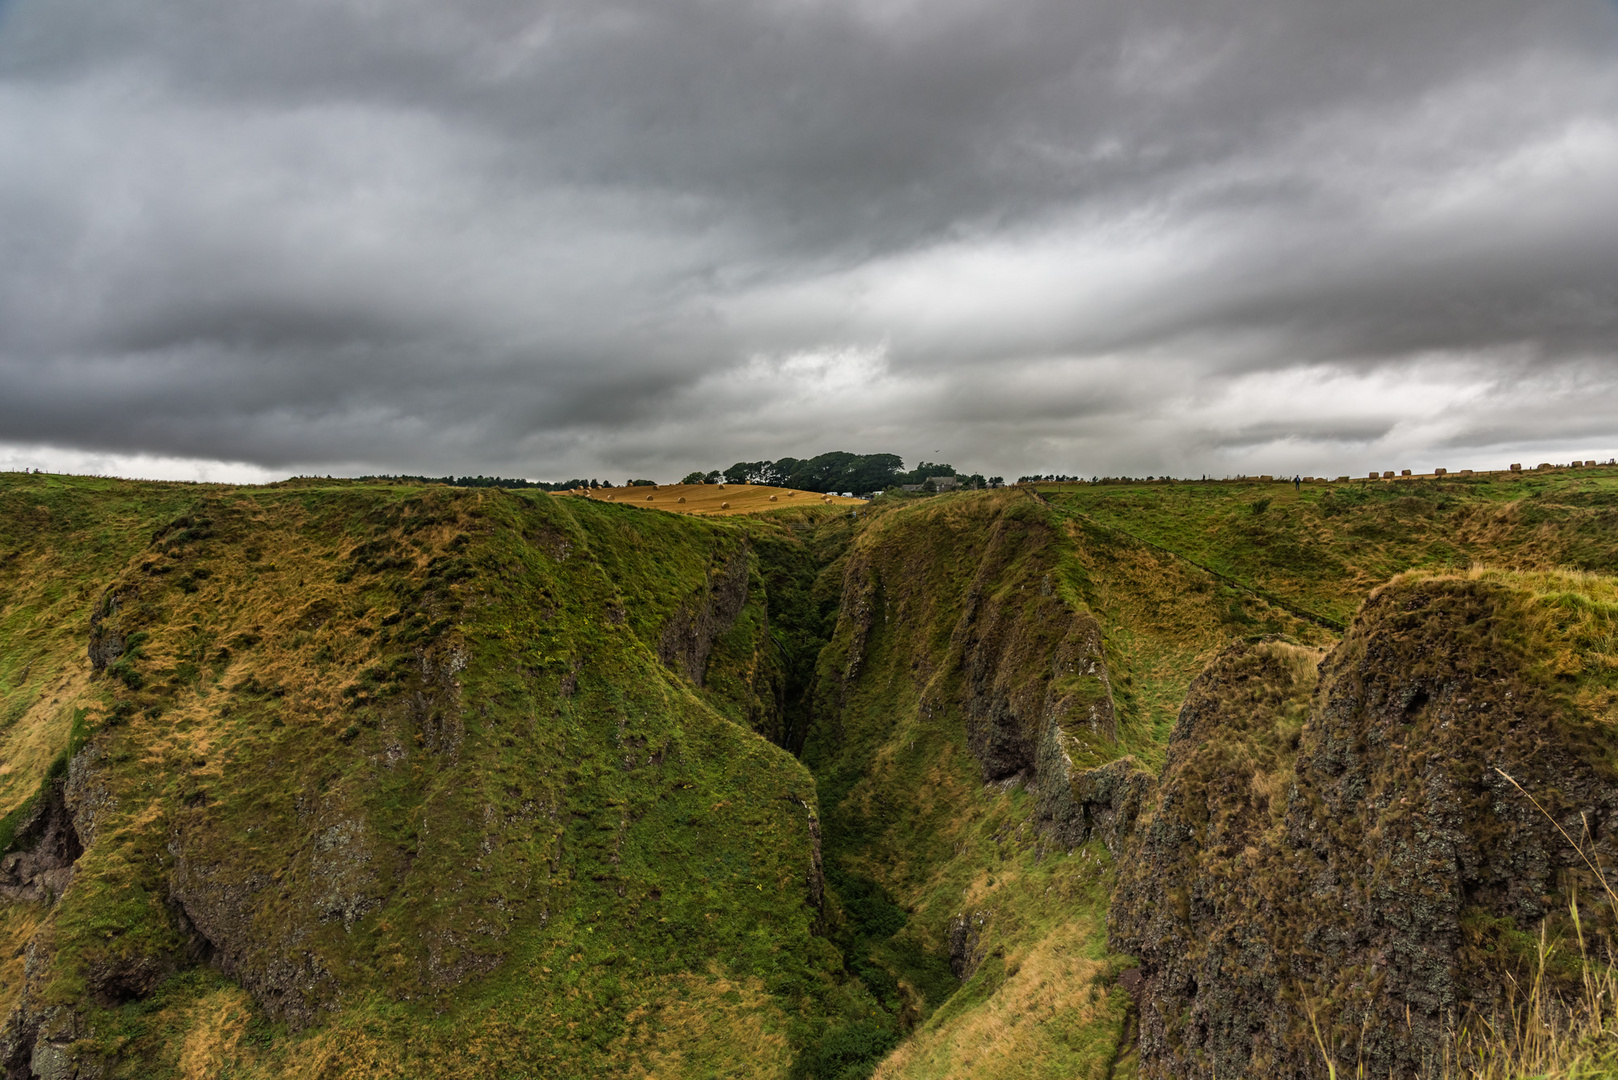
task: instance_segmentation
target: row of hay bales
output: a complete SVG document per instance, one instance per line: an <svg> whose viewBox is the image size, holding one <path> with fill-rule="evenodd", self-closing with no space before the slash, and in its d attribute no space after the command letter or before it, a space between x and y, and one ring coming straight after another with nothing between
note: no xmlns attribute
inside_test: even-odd
<svg viewBox="0 0 1618 1080"><path fill-rule="evenodd" d="M1365 478L1372 480L1387 480L1485 476L1494 475L1500 472L1521 473L1525 471L1521 463L1512 463L1507 470L1481 470L1463 469L1453 472L1445 468L1435 468L1429 473L1415 473L1412 469L1369 471ZM1572 461L1569 465L1557 465L1549 463L1542 463L1532 470L1538 472L1571 469L1591 468L1614 464L1610 462L1603 463L1594 459ZM1348 483L1352 478L1348 476L1337 476L1334 482L1325 477L1302 477L1303 483L1326 482ZM1266 475L1259 480L1272 479Z"/></svg>
<svg viewBox="0 0 1618 1080"><path fill-rule="evenodd" d="M569 493L600 501L617 502L673 512L709 516L751 513L793 505L864 505L866 500L765 485L737 484L676 484L624 488L576 489Z"/></svg>
<svg viewBox="0 0 1618 1080"><path fill-rule="evenodd" d="M1464 469L1452 474L1449 470L1442 468L1435 468L1429 473L1414 473L1409 469L1398 470L1397 475L1394 470L1386 470L1379 472L1375 470L1371 470L1368 475L1368 479L1405 479L1442 478L1452 475L1463 477L1470 477L1476 475L1491 475L1488 471L1480 473L1470 469ZM1349 477L1340 477L1339 481L1347 481ZM1516 471L1519 467L1513 466L1511 471Z"/></svg>
<svg viewBox="0 0 1618 1080"><path fill-rule="evenodd" d="M1519 462L1509 465L1509 470L1480 470L1464 469L1453 472L1445 468L1435 468L1429 473L1415 473L1412 469L1390 470L1371 470L1365 475L1368 480L1440 479L1452 476L1459 477L1488 476L1501 472L1520 473L1525 470ZM1601 462L1595 459L1573 460L1570 465L1541 464L1531 471L1539 472L1616 465L1618 461ZM1302 483L1348 483L1353 477L1342 475L1332 480L1326 477L1301 476ZM1270 475L1261 475L1255 479L1259 482L1275 482L1276 478ZM1292 483L1291 478L1279 477L1279 482ZM1254 477L1240 477L1239 480L1252 481Z"/></svg>
<svg viewBox="0 0 1618 1080"><path fill-rule="evenodd" d="M1508 470L1480 470L1464 469L1453 472L1445 468L1436 468L1427 473L1415 473L1412 469L1392 470L1372 470L1362 476L1362 480L1402 480L1483 477L1504 474L1522 474L1525 470L1521 464L1511 464ZM1293 476L1251 475L1244 474L1225 478L1203 477L1202 483L1230 483L1235 484L1272 483L1293 484ZM1542 463L1530 472L1541 472L1618 466L1618 458L1603 462L1595 459L1573 460L1569 465ZM1128 478L1108 478L1100 483L1198 483L1194 478L1185 480L1164 476L1139 480ZM1340 474L1334 478L1323 476L1302 476L1298 479L1305 484L1349 483L1356 478ZM1042 487L1089 486L1090 481L1070 481L1029 482L1028 486L1038 485Z"/></svg>
<svg viewBox="0 0 1618 1080"><path fill-rule="evenodd" d="M1366 478L1372 480L1442 478L1450 476L1467 477L1492 475L1500 470L1481 470L1463 469L1453 473L1445 468L1435 468L1429 473L1415 473L1409 468L1398 470L1370 470ZM1570 465L1557 465L1542 462L1534 471L1549 471L1570 468L1591 468L1615 463L1590 460L1573 460ZM1333 482L1324 477L1305 476L1301 478L1303 483L1350 482L1351 476L1338 476ZM1519 462L1509 465L1509 473L1520 473L1525 470ZM1271 481L1273 477L1266 475L1258 478L1260 482ZM1283 476L1282 482L1291 482Z"/></svg>
<svg viewBox="0 0 1618 1080"><path fill-rule="evenodd" d="M1435 468L1428 474L1413 474L1411 469L1399 470L1396 477L1395 470L1369 471L1368 479L1441 478L1451 475L1466 477L1477 475L1492 475L1493 471L1485 470L1480 473L1470 469L1464 469L1452 475L1446 468ZM1541 463L1532 471L1541 472L1570 468L1576 469L1597 467L1604 464L1594 459L1572 461L1569 465L1557 465L1550 463ZM1525 471L1521 463L1512 463L1506 471L1510 473L1520 473ZM1349 479L1340 476L1340 481Z"/></svg>

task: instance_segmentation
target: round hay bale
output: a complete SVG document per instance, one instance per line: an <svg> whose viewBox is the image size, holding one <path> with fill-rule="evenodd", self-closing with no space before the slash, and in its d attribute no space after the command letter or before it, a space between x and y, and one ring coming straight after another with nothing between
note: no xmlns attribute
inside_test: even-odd
<svg viewBox="0 0 1618 1080"><path fill-rule="evenodd" d="M677 499L677 503L683 504L687 501L683 495Z"/></svg>
<svg viewBox="0 0 1618 1080"><path fill-rule="evenodd" d="M646 497L646 501L650 502L654 500L654 496L649 493Z"/></svg>
<svg viewBox="0 0 1618 1080"><path fill-rule="evenodd" d="M788 498L794 497L798 493L794 491L795 492L788 492L787 495Z"/></svg>
<svg viewBox="0 0 1618 1080"><path fill-rule="evenodd" d="M724 490L726 485L722 483L717 485L719 490Z"/></svg>
<svg viewBox="0 0 1618 1080"><path fill-rule="evenodd" d="M727 500L726 502L721 502L720 509L727 510L731 507Z"/></svg>
<svg viewBox="0 0 1618 1080"><path fill-rule="evenodd" d="M769 501L777 501L777 497L778 496L773 495L769 496Z"/></svg>

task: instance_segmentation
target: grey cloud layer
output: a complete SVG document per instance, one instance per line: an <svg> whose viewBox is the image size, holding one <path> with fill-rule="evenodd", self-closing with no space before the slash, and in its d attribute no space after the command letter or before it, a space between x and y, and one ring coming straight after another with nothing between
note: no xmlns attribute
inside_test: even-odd
<svg viewBox="0 0 1618 1080"><path fill-rule="evenodd" d="M893 2L444 3L11 0L0 27L0 443L249 462L259 466L527 473L653 472L838 446L952 460L993 471L1218 471L1279 458L1305 469L1397 453L1493 454L1531 445L1618 448L1618 136L1618 7L1608 3L1448 0L1335 4L1310 0Z"/></svg>

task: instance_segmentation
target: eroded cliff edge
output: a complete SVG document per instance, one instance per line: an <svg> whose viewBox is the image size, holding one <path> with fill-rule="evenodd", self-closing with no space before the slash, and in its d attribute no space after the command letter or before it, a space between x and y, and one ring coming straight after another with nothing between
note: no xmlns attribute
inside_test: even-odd
<svg viewBox="0 0 1618 1080"><path fill-rule="evenodd" d="M117 572L99 582L74 652L87 671L67 746L9 837L0 891L20 962L4 982L0 1067L8 1077L179 1076L186 1040L210 1038L252 1075L552 1075L643 1068L658 1052L656 1032L677 1014L687 1031L681 1074L720 1068L781 1075L806 1035L799 1013L824 1021L839 965L813 931L824 915L814 780L791 756L738 720L770 724L779 674L749 531L685 518L496 492L351 487L213 492L156 524ZM717 670L738 699L722 703L704 683ZM266 1033L260 1043L242 1042L249 1020Z"/></svg>
<svg viewBox="0 0 1618 1080"><path fill-rule="evenodd" d="M1328 658L1322 633L1229 589L1197 566L1018 491L944 497L854 519L702 522L638 510L505 494L312 486L187 495L76 587L66 653L8 637L3 692L34 702L3 743L37 790L12 818L0 880L2 1059L13 1076L174 1076L206 1046L244 1076L480 1075L521 1066L537 1074L859 1076L893 1080L1108 1077L1145 1076L1320 1075L1309 1011L1338 1061L1410 1077L1466 1010L1488 1011L1507 974L1522 975L1540 919L1562 934L1572 890L1595 892L1546 821L1492 769L1510 771L1601 859L1611 860L1611 583L1592 577L1405 578L1378 592ZM57 534L0 556L10 627ZM105 525L95 501L39 515L99 544ZM1594 952L1607 947L1597 911L1584 910ZM1164 732L1184 700L1159 778Z"/></svg>
<svg viewBox="0 0 1618 1080"><path fill-rule="evenodd" d="M1543 921L1551 941L1571 941L1570 904L1577 902L1591 954L1607 956L1613 927L1599 884L1556 826L1578 839L1597 866L1618 865L1618 780L1613 719L1610 583L1575 577L1495 573L1461 577L1406 576L1372 593L1340 645L1323 658L1278 641L1234 646L1196 680L1174 731L1158 792L1126 848L1110 915L1112 946L1138 956L1142 1077L1318 1076L1324 1068L1310 1013L1331 1055L1374 1076L1414 1076L1435 1065L1460 1024L1499 1018L1509 986L1527 986L1533 971L1532 941ZM1549 978L1577 978L1567 948ZM1543 815L1504 773L1539 800Z"/></svg>

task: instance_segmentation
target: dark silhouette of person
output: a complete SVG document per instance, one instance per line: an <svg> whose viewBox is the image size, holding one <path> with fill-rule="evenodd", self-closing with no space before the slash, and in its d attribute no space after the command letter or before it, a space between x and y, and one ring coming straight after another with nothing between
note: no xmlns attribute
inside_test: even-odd
<svg viewBox="0 0 1618 1080"><path fill-rule="evenodd" d="M1301 475L1295 475L1294 482L1295 492L1300 491L1301 489Z"/></svg>

